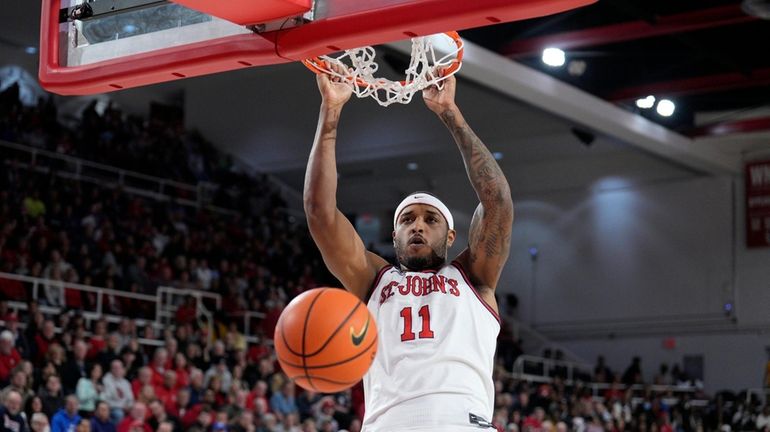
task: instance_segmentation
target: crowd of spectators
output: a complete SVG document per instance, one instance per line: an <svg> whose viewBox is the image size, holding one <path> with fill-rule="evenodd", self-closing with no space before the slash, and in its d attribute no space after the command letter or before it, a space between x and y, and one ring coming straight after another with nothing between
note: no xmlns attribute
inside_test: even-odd
<svg viewBox="0 0 770 432"><path fill-rule="evenodd" d="M233 171L230 162L199 136L185 131L176 120L161 116L148 120L125 116L111 107L100 114L93 105L84 110L79 128L68 128L58 123L55 104L48 100L35 107L22 107L12 89L0 93L0 139L183 181L213 181L223 185L216 204L237 210L233 216L132 195L120 189L61 177L53 166L45 171L23 166L11 155L3 155L0 188L0 271L57 281L44 285L38 299L31 299L29 290L0 284L0 291L8 299L27 304L19 311L0 300L0 430L142 432L219 431L297 432L359 430L364 411L362 386L333 395L322 395L296 388L280 370L268 338L253 346L246 343L238 313L249 310L264 313L257 332L270 337L285 302L304 290L333 283L305 229L280 210L285 205L265 178L252 178ZM591 384L567 383L559 366L548 372L554 382L535 384L510 378L509 370L522 349L504 328L495 373L495 409L493 423L499 431L698 431L731 427L735 430L769 430L770 408L747 401L743 395L655 392L649 387L633 391L629 385L643 384L640 359L635 359L623 374L612 372L602 361L582 381L608 384L599 390ZM155 323L154 308L119 296L106 296L105 313L126 317L113 325L104 319L88 321L81 311L94 309L96 296L65 288L75 283L151 295L160 286L210 291L224 298L212 335L197 317L194 301L180 305L172 327L138 326L136 317ZM661 369L653 384L675 384L687 379L680 370ZM40 305L66 311L56 315L44 315Z"/></svg>

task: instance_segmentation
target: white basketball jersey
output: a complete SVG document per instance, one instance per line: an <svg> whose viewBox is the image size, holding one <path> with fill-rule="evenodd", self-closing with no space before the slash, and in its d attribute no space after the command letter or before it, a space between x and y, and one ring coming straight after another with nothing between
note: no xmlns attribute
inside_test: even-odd
<svg viewBox="0 0 770 432"><path fill-rule="evenodd" d="M421 432L490 430L494 404L494 387L492 377L496 341L500 328L499 318L492 308L484 302L469 281L457 262L443 266L439 271L405 272L391 266L381 269L367 305L377 322L379 341L377 354L369 371L364 377L365 405L363 432L417 431Z"/></svg>

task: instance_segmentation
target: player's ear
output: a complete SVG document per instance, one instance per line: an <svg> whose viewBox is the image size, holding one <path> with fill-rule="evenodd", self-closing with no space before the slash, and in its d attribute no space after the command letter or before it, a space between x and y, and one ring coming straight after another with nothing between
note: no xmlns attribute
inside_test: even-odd
<svg viewBox="0 0 770 432"><path fill-rule="evenodd" d="M456 237L456 231L452 229L449 229L447 233L447 247L451 247Z"/></svg>

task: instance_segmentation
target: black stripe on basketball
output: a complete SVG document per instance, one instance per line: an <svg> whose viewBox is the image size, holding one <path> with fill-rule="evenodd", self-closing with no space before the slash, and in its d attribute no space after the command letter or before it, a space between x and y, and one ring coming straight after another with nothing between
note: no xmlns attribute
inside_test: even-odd
<svg viewBox="0 0 770 432"><path fill-rule="evenodd" d="M359 300L353 309L349 313L345 318L331 334L318 350L312 353L305 354L303 349L303 364L305 358L313 357L323 351L325 348L348 321L362 304ZM307 325L309 318L311 306L308 310L308 314L306 318L305 324ZM304 335L303 338L304 341Z"/></svg>
<svg viewBox="0 0 770 432"><path fill-rule="evenodd" d="M302 361L305 374L308 378L308 382L313 389L317 391L318 390L308 375L308 371L306 363L306 358L304 354L306 345L306 332L310 315L314 305L325 291L326 290L322 290L312 301L306 313L303 327L302 340Z"/></svg>
<svg viewBox="0 0 770 432"><path fill-rule="evenodd" d="M373 345L376 345L378 339L377 337L367 346L358 353L346 359L333 363L321 365L311 366L307 366L304 362L303 358L303 365L299 365L291 363L283 359L276 354L279 360L287 366L299 368L303 368L306 372L312 369L321 369L325 368L338 366L344 364L353 360L368 352Z"/></svg>
<svg viewBox="0 0 770 432"><path fill-rule="evenodd" d="M280 333L283 341L285 345L289 352L299 357L304 357L304 352L299 352L293 349L289 344L286 338L284 331L284 322L285 321L281 320L280 327ZM312 306L318 298L323 292L323 290L319 290L315 297L313 299L308 309L312 308ZM304 339L304 332L303 337Z"/></svg>
<svg viewBox="0 0 770 432"><path fill-rule="evenodd" d="M334 380L319 376L303 375L293 378L296 379L305 379L311 382L311 379L319 381L333 384L342 385L350 387L350 386L354 385L360 381L360 379L351 382L347 382Z"/></svg>

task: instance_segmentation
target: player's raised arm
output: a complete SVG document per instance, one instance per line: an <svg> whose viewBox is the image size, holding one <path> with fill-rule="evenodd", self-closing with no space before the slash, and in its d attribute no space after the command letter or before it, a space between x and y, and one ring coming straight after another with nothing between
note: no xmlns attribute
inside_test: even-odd
<svg viewBox="0 0 770 432"><path fill-rule="evenodd" d="M469 234L469 247L460 254L457 259L467 269L472 280L479 288L495 289L509 252L513 218L513 205L509 185L501 169L490 152L466 122L455 103L455 77L449 77L441 90L434 87L424 90L423 95L426 105L437 114L450 131L460 150L468 176L480 202L473 216Z"/></svg>
<svg viewBox="0 0 770 432"><path fill-rule="evenodd" d="M326 74L318 74L317 79L322 100L317 130L307 167L304 186L304 207L311 235L321 252L325 263L334 276L338 278L345 288L360 298L365 298L377 272L388 263L385 260L367 250L350 222L337 208L336 202L337 182L336 155L335 151L337 130L342 108L351 96L351 89L343 83L337 82Z"/></svg>

